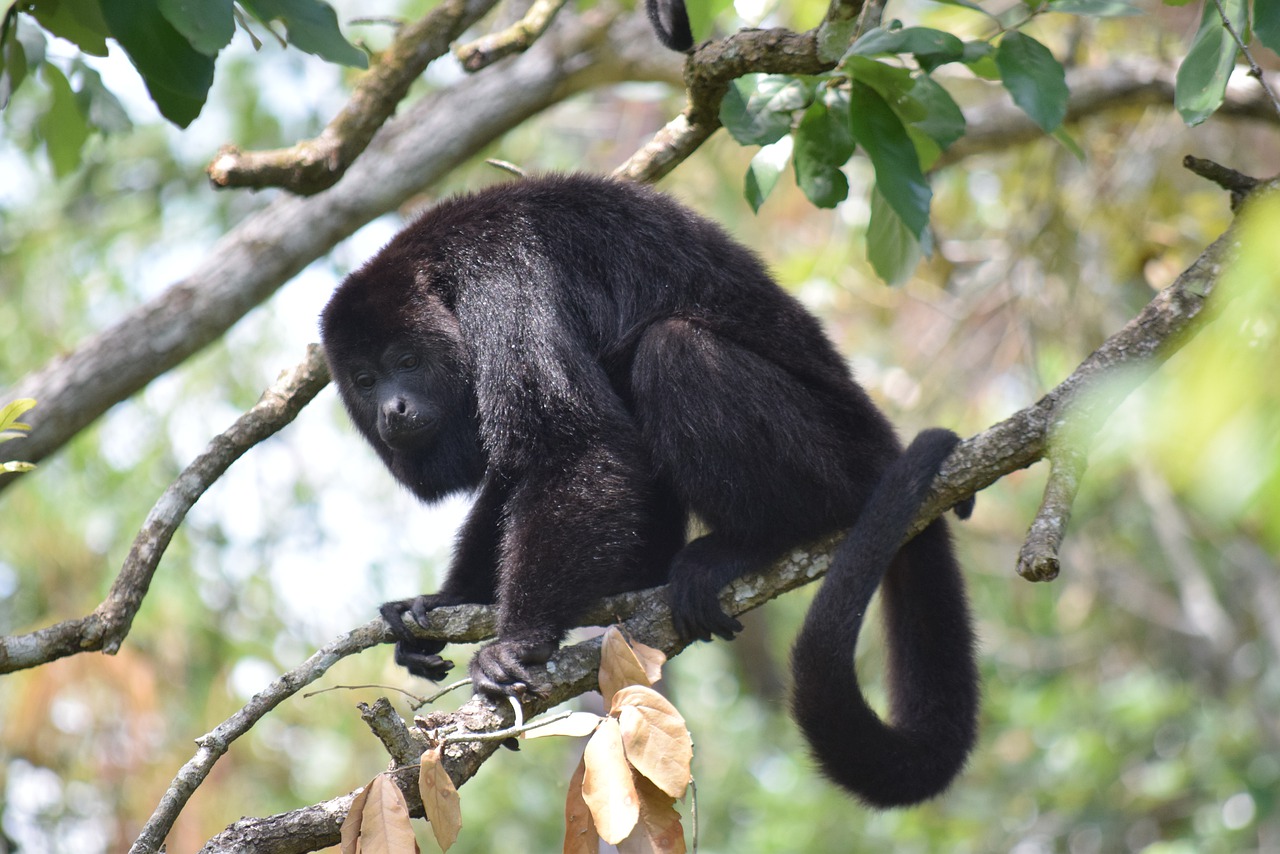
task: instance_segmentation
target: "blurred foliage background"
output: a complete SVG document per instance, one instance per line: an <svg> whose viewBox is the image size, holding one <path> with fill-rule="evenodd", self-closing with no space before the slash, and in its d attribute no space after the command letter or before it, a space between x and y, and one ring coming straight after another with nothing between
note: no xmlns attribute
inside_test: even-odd
<svg viewBox="0 0 1280 854"><path fill-rule="evenodd" d="M670 665L666 688L694 731L700 851L1280 852L1280 383L1279 214L1269 213L1233 279L1231 307L1110 419L1096 448L1054 584L1029 585L1012 574L1018 548L1041 496L1043 465L1005 478L981 494L973 520L955 526L979 624L985 699L981 741L967 772L948 795L918 810L872 814L817 778L786 712L787 652L810 591L793 594L754 614L739 641L696 646ZM820 314L861 380L907 434L938 423L971 435L1041 396L1185 267L1231 220L1225 194L1179 167L1190 152L1262 177L1280 172L1276 126L1217 118L1189 130L1169 105L1139 105L1092 116L1070 129L1085 159L1049 139L968 158L933 174L936 254L894 290L877 281L864 259L865 192L832 211L814 210L787 177L756 215L742 199L742 176L752 155L721 133L661 184L764 254L782 281ZM377 603L435 588L465 501L425 510L395 488L327 391L292 426L245 457L198 505L164 560L131 634L118 656L78 656L0 679L0 850L90 852L126 849L199 737L319 645L374 616ZM173 281L266 194L212 192L202 170L220 143L273 148L316 133L342 103L354 73L269 44L257 54L241 39L222 57L208 106L185 133L163 123L118 55L93 63L126 106L133 128L88 139L80 168L56 178L42 146L42 89L27 86L4 111L0 167L0 388L13 383ZM148 509L174 476L316 338L316 317L338 278L377 249L404 221L395 215L373 222L308 269L214 345L115 409L0 499L0 633L15 633L85 613L100 601ZM170 852L192 851L240 815L267 815L349 792L382 768L386 758L353 709L381 692L370 689L293 698L232 748L186 810L169 840ZM495 156L533 170L611 170L680 107L680 94L658 84L633 84L582 94L533 119L432 190L442 194L503 179L481 159ZM580 746L545 741L494 758L462 792L464 829L454 851L552 851L560 846L563 794ZM1177 60L1198 23L1200 9L1142 2L1143 18L1046 20L1032 31L1068 63L1103 66L1126 57ZM825 3L721 5L715 25L813 25ZM381 683L423 692L381 649L339 664L324 685ZM888 13L946 29L963 27L963 9L906 1ZM862 671L874 682L880 659L876 643L863 643ZM379 14L420 15L425 3L387 1ZM869 166L856 160L847 170L854 187L869 181ZM341 21L370 7L337 2Z"/></svg>

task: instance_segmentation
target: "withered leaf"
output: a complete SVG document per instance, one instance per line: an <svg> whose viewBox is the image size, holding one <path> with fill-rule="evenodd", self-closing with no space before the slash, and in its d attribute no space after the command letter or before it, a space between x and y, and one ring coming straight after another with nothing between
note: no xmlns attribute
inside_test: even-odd
<svg viewBox="0 0 1280 854"><path fill-rule="evenodd" d="M667 660L666 654L657 648L651 647L633 639L629 645L645 672L650 685L656 684L661 678L662 668Z"/></svg>
<svg viewBox="0 0 1280 854"><path fill-rule="evenodd" d="M584 758L579 764L571 779L565 805L565 834L563 854L598 854L600 837L597 831L589 808L584 799L582 790L586 767Z"/></svg>
<svg viewBox="0 0 1280 854"><path fill-rule="evenodd" d="M348 813L341 826L341 837L340 848L341 854L358 854L358 841L360 834L364 808L367 801L371 785L366 784L353 800Z"/></svg>
<svg viewBox="0 0 1280 854"><path fill-rule="evenodd" d="M684 719L670 702L652 689L641 686L629 686L615 693L613 710L617 715L626 757L636 770L669 796L677 798L682 796L691 776L692 740Z"/></svg>
<svg viewBox="0 0 1280 854"><path fill-rule="evenodd" d="M636 785L640 803L639 819L631 834L617 845L619 854L685 854L686 848L680 816L674 807L675 799L669 796L645 779L637 778Z"/></svg>
<svg viewBox="0 0 1280 854"><path fill-rule="evenodd" d="M628 685L642 685L647 686L651 684L645 670L634 652L627 644L620 630L615 626L611 626L606 630L602 641L599 680L600 689L607 707L612 704L615 692Z"/></svg>
<svg viewBox="0 0 1280 854"><path fill-rule="evenodd" d="M616 719L606 718L588 742L583 759L585 766L582 793L600 837L610 844L615 844L629 834L637 821L639 808L632 769L626 758L620 730Z"/></svg>
<svg viewBox="0 0 1280 854"><path fill-rule="evenodd" d="M359 849L362 854L416 854L419 850L411 824L405 799L399 788L388 774L380 774L373 779L367 788L368 796L363 808L359 836Z"/></svg>
<svg viewBox="0 0 1280 854"><path fill-rule="evenodd" d="M600 715L588 712L572 712L566 717L535 728L523 733L523 738L530 739L551 736L560 736L583 737L592 734L603 719Z"/></svg>
<svg viewBox="0 0 1280 854"><path fill-rule="evenodd" d="M458 792L442 763L441 749L437 747L428 750L422 754L420 761L419 786L425 812L434 836L442 851L447 851L456 840L462 825Z"/></svg>

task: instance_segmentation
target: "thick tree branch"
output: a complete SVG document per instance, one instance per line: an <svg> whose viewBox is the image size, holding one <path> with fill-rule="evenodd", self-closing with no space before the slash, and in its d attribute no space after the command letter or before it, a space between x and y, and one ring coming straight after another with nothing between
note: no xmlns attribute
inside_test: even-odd
<svg viewBox="0 0 1280 854"><path fill-rule="evenodd" d="M413 83L433 60L446 53L451 42L495 5L496 0L445 0L422 19L399 29L390 46L377 57L369 71L361 77L346 105L315 139L301 141L288 148L268 151L242 152L232 145L222 148L207 169L211 182L217 188L249 187L253 188L280 187L301 195L313 195L334 185L369 144L378 130L393 114Z"/></svg>

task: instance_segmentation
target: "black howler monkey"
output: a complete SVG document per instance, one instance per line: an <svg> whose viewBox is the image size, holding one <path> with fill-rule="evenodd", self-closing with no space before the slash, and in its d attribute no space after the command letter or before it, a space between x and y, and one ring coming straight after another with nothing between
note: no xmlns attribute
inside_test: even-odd
<svg viewBox="0 0 1280 854"><path fill-rule="evenodd" d="M544 663L588 604L606 595L668 583L677 629L687 638L731 637L742 626L717 603L723 585L821 534L852 525L813 604L793 652L794 711L825 773L867 803L883 807L915 803L940 793L960 770L975 738L978 693L972 634L961 575L942 519L897 549L938 467L958 440L947 430L927 430L903 454L888 421L858 385L814 318L772 280L757 257L709 221L646 187L580 175L526 179L438 203L341 284L322 315L323 343L336 385L352 419L398 480L427 502L457 490L477 490L441 591L384 606L382 612L397 636L396 660L417 675L439 680L452 665L439 656L444 644L415 638L402 620L448 604L497 602L498 639L478 651L469 667L478 691L516 694L536 683L528 667ZM866 606L883 578L892 725L883 723L863 700L854 671L853 650ZM686 543L686 520L692 513L710 532Z"/></svg>

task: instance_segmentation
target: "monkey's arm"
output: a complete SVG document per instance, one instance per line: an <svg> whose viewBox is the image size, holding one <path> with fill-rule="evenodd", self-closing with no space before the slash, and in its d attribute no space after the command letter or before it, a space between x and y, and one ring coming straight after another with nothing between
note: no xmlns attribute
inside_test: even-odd
<svg viewBox="0 0 1280 854"><path fill-rule="evenodd" d="M496 570L502 511L507 491L501 479L489 472L482 484L473 506L460 532L447 578L439 592L386 603L379 609L397 638L395 660L413 674L436 681L444 678L454 663L439 656L446 642L417 638L405 624L404 615L409 613L417 624L425 625L428 612L436 608L462 604L492 604L496 598Z"/></svg>

